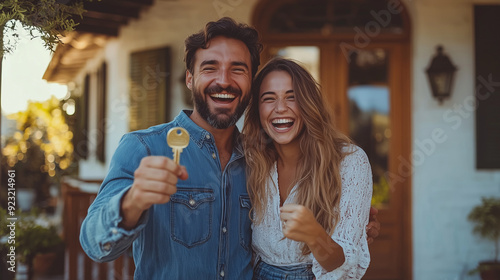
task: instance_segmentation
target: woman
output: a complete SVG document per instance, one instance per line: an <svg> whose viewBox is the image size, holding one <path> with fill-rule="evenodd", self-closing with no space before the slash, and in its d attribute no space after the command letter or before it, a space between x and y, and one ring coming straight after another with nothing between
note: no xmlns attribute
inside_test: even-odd
<svg viewBox="0 0 500 280"><path fill-rule="evenodd" d="M245 118L245 154L248 167L247 182L253 209L253 247L256 257L253 279L332 279L362 279L370 260L365 228L368 222L372 188L372 174L367 156L360 148L352 144L349 139L335 129L318 85L309 73L293 61L281 58L276 58L267 63L256 76L253 86L252 100Z"/></svg>

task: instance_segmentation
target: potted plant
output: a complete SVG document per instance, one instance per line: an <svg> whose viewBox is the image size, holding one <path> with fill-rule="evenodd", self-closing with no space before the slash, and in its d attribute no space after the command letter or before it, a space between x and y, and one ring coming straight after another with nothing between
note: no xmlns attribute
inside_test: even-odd
<svg viewBox="0 0 500 280"><path fill-rule="evenodd" d="M25 213L18 211L17 216L18 217L16 227L16 252L19 256L19 260L27 265L28 269L28 280L32 279L35 272L34 265L34 260L41 254L46 254L42 259L47 261L54 260L57 253L63 251L63 242L57 231L57 228L45 219L41 218L37 209L33 208L31 212ZM43 265L46 269L51 267L52 264L48 263Z"/></svg>
<svg viewBox="0 0 500 280"><path fill-rule="evenodd" d="M478 266L473 272L479 272L483 280L496 280L500 279L500 264L499 260L500 240L500 198L489 197L491 198L482 198L482 203L472 209L468 217L469 220L475 224L473 232L481 236L494 242L495 246L495 259L487 261L480 262Z"/></svg>

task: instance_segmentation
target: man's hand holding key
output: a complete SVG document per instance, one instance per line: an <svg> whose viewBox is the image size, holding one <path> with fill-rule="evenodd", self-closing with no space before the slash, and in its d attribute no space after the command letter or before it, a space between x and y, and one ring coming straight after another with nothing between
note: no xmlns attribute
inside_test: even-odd
<svg viewBox="0 0 500 280"><path fill-rule="evenodd" d="M134 173L134 181L132 186L123 198L121 206L122 215L123 219L120 225L127 230L135 227L143 212L148 209L154 204L162 204L170 201L170 196L174 194L177 190L176 186L178 179L185 180L189 177L186 168L175 162L178 158L174 160L167 157L159 156L149 156L142 159L139 166ZM173 149L174 158L177 153L180 158L180 152L189 144L182 141L189 141L189 135L185 130L180 133L173 129L168 132L167 140ZM180 136L171 136L172 133L177 134L188 134L186 139L182 140ZM177 141L172 144L169 139L169 137Z"/></svg>

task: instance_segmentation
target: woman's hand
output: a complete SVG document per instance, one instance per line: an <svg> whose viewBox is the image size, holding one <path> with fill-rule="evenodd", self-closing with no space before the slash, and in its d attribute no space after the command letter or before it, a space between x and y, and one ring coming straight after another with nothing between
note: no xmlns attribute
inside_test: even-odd
<svg viewBox="0 0 500 280"><path fill-rule="evenodd" d="M301 205L295 204L286 204L279 210L281 211L280 218L283 223L283 233L286 238L296 241L303 242L307 245L316 259L325 270L331 271L341 266L345 260L343 249L335 242L332 239L321 225L316 220L311 210Z"/></svg>
<svg viewBox="0 0 500 280"><path fill-rule="evenodd" d="M311 210L301 205L295 204L285 204L280 209L280 218L283 224L283 233L286 238L296 241L303 242L309 245L318 243L317 238L324 235L325 231L315 218Z"/></svg>

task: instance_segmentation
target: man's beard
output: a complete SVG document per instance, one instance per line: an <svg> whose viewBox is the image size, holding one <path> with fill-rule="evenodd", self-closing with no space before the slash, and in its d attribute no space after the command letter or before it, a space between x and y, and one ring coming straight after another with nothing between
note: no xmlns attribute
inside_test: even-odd
<svg viewBox="0 0 500 280"><path fill-rule="evenodd" d="M219 129L225 129L234 126L244 112L249 102L249 95L245 98L241 99L240 103L237 106L233 114L230 113L230 109L225 109L217 108L215 112L211 112L207 102L203 99L203 95L199 92L195 86L193 88L193 97L197 111L203 119L213 127ZM206 97L206 98L210 98L209 94L214 93L219 93L225 91L236 95L236 98L242 98L241 90L231 87L223 88L217 85L210 87L206 88L204 92Z"/></svg>

